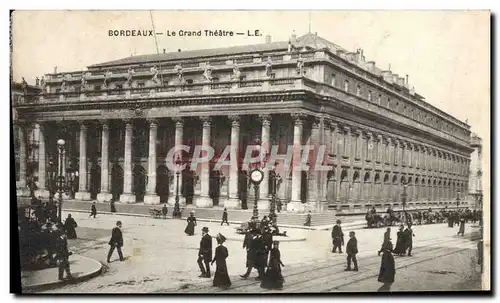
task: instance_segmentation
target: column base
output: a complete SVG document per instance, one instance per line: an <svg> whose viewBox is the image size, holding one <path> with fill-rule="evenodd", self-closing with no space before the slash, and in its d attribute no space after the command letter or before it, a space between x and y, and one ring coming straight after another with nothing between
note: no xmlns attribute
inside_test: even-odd
<svg viewBox="0 0 500 303"><path fill-rule="evenodd" d="M287 211L296 212L303 212L305 211L305 207L303 203L300 201L291 201L287 204L286 209Z"/></svg>
<svg viewBox="0 0 500 303"><path fill-rule="evenodd" d="M315 201L308 201L305 206L305 211L310 211L315 212L319 210L319 202Z"/></svg>
<svg viewBox="0 0 500 303"><path fill-rule="evenodd" d="M242 205L241 201L237 198L227 198L224 202L224 207L228 209L241 209Z"/></svg>
<svg viewBox="0 0 500 303"><path fill-rule="evenodd" d="M97 201L100 202L110 202L112 199L113 195L111 193L107 192L102 192L97 194Z"/></svg>
<svg viewBox="0 0 500 303"><path fill-rule="evenodd" d="M152 205L156 205L160 204L160 198L159 196L155 194L150 194L152 195L145 195L144 198L144 204Z"/></svg>
<svg viewBox="0 0 500 303"><path fill-rule="evenodd" d="M34 194L35 194L35 197L39 198L39 197L43 199L48 199L50 196L50 192L48 190L44 189L39 189L37 190L36 190Z"/></svg>
<svg viewBox="0 0 500 303"><path fill-rule="evenodd" d="M30 196L31 193L29 189L25 187L21 187L23 188L18 188L16 189L16 193L17 197L26 197Z"/></svg>
<svg viewBox="0 0 500 303"><path fill-rule="evenodd" d="M267 199L259 199L257 202L257 206L259 211L268 211L270 208L270 201Z"/></svg>
<svg viewBox="0 0 500 303"><path fill-rule="evenodd" d="M80 191L75 193L75 200L78 200L87 201L91 200L91 196L89 192L80 192Z"/></svg>
<svg viewBox="0 0 500 303"><path fill-rule="evenodd" d="M213 207L213 203L212 199L208 196L201 196L197 198L195 203L196 205L196 207L203 208L209 208Z"/></svg>
<svg viewBox="0 0 500 303"><path fill-rule="evenodd" d="M133 194L129 194L131 193L125 194L121 194L119 199L120 203L125 203L127 204L136 203L136 196Z"/></svg>
<svg viewBox="0 0 500 303"><path fill-rule="evenodd" d="M170 195L167 202L169 206L174 206L175 204L176 197L175 194L174 195ZM179 205L181 206L185 206L186 204L186 198L181 195L179 197Z"/></svg>

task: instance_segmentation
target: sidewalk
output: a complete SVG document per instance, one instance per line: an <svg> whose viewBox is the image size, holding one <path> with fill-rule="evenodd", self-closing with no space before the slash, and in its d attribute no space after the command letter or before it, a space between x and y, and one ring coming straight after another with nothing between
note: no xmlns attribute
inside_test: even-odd
<svg viewBox="0 0 500 303"><path fill-rule="evenodd" d="M73 254L70 258L70 269L73 276L73 280L64 280L62 281L58 279L58 267L55 267L41 270L31 271L22 271L21 276L22 290L27 293L36 292L67 284L74 284L89 279L98 275L102 272L103 265L99 262L93 259Z"/></svg>

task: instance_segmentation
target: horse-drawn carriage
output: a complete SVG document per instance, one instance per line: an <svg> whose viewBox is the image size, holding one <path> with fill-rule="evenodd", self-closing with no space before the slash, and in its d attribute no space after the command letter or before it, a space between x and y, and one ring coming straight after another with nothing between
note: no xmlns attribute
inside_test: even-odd
<svg viewBox="0 0 500 303"><path fill-rule="evenodd" d="M149 211L151 217L157 219L161 218L162 216L162 211L157 209L150 208Z"/></svg>

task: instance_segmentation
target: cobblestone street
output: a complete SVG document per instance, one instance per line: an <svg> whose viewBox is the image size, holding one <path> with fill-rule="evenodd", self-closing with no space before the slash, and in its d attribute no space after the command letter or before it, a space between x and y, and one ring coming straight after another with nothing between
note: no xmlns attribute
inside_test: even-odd
<svg viewBox="0 0 500 303"><path fill-rule="evenodd" d="M206 226L210 228L210 234L215 235L219 232L228 235L235 232L235 226L221 226L215 223L198 223L195 236L189 237L184 234L185 222L171 219L163 220L128 216L108 215L99 215L95 220L84 213L72 213L78 224L77 232L79 238L70 242L71 249L77 253L100 261L105 264L111 230L118 219L123 222L125 262L119 262L116 253L102 275L80 284L65 286L48 292L66 293L169 292L205 292L220 291L211 287L211 280L198 278L199 272L196 261L201 227ZM288 229L288 233L306 237L306 241L298 242L283 242L280 248L285 266L282 271L286 280L284 292L313 291L375 291L380 286L375 277L368 279L371 275L378 275L380 259L376 254L382 240L384 229L362 229L355 231L358 239L360 273L344 273L345 255L331 254L330 231L311 231L299 229ZM478 278L474 246L474 242L456 236L456 228L448 228L443 224L414 227L415 238L414 243L415 257L396 258L397 274L393 290L428 290L430 286L445 290L450 285L458 285L463 282ZM226 246L229 250L228 266L234 287L228 292L247 292L262 291L253 279L241 280L238 275L244 273L246 254L240 241L227 241ZM444 262L427 261L442 256ZM433 277L442 283L434 284L428 277ZM471 232L471 226L466 226L466 234ZM394 242L396 232L393 227L392 236ZM401 264L404 268L398 269Z"/></svg>

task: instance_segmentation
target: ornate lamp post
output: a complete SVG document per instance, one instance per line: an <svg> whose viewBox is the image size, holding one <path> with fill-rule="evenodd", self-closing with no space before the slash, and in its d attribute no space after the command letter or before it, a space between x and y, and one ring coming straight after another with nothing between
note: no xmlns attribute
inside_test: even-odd
<svg viewBox="0 0 500 303"><path fill-rule="evenodd" d="M277 164L273 165L272 169L269 173L270 175L271 187L271 195L270 212L270 216L273 221L275 221L277 217L276 210L276 196L279 185L281 181L281 177L280 175L276 173L275 168L276 170L276 165Z"/></svg>
<svg viewBox="0 0 500 303"><path fill-rule="evenodd" d="M457 199L456 197L457 210L459 208L460 200L460 191L457 191Z"/></svg>
<svg viewBox="0 0 500 303"><path fill-rule="evenodd" d="M250 173L250 181L254 184L255 196L254 203L252 220L258 220L258 207L257 203L259 194L259 186L263 179L264 175L263 171L258 167L255 167Z"/></svg>
<svg viewBox="0 0 500 303"><path fill-rule="evenodd" d="M179 184L180 170L182 162L182 161L179 156L178 154L174 162L176 166L176 194L175 199L174 210L172 216L175 217L180 218L181 216L181 214L179 202Z"/></svg>
<svg viewBox="0 0 500 303"><path fill-rule="evenodd" d="M57 142L58 152L58 175L57 180L56 187L58 191L58 221L61 222L62 218L62 194L64 190L65 192L66 187L64 174L63 170L64 156L65 141L63 139L59 139Z"/></svg>

